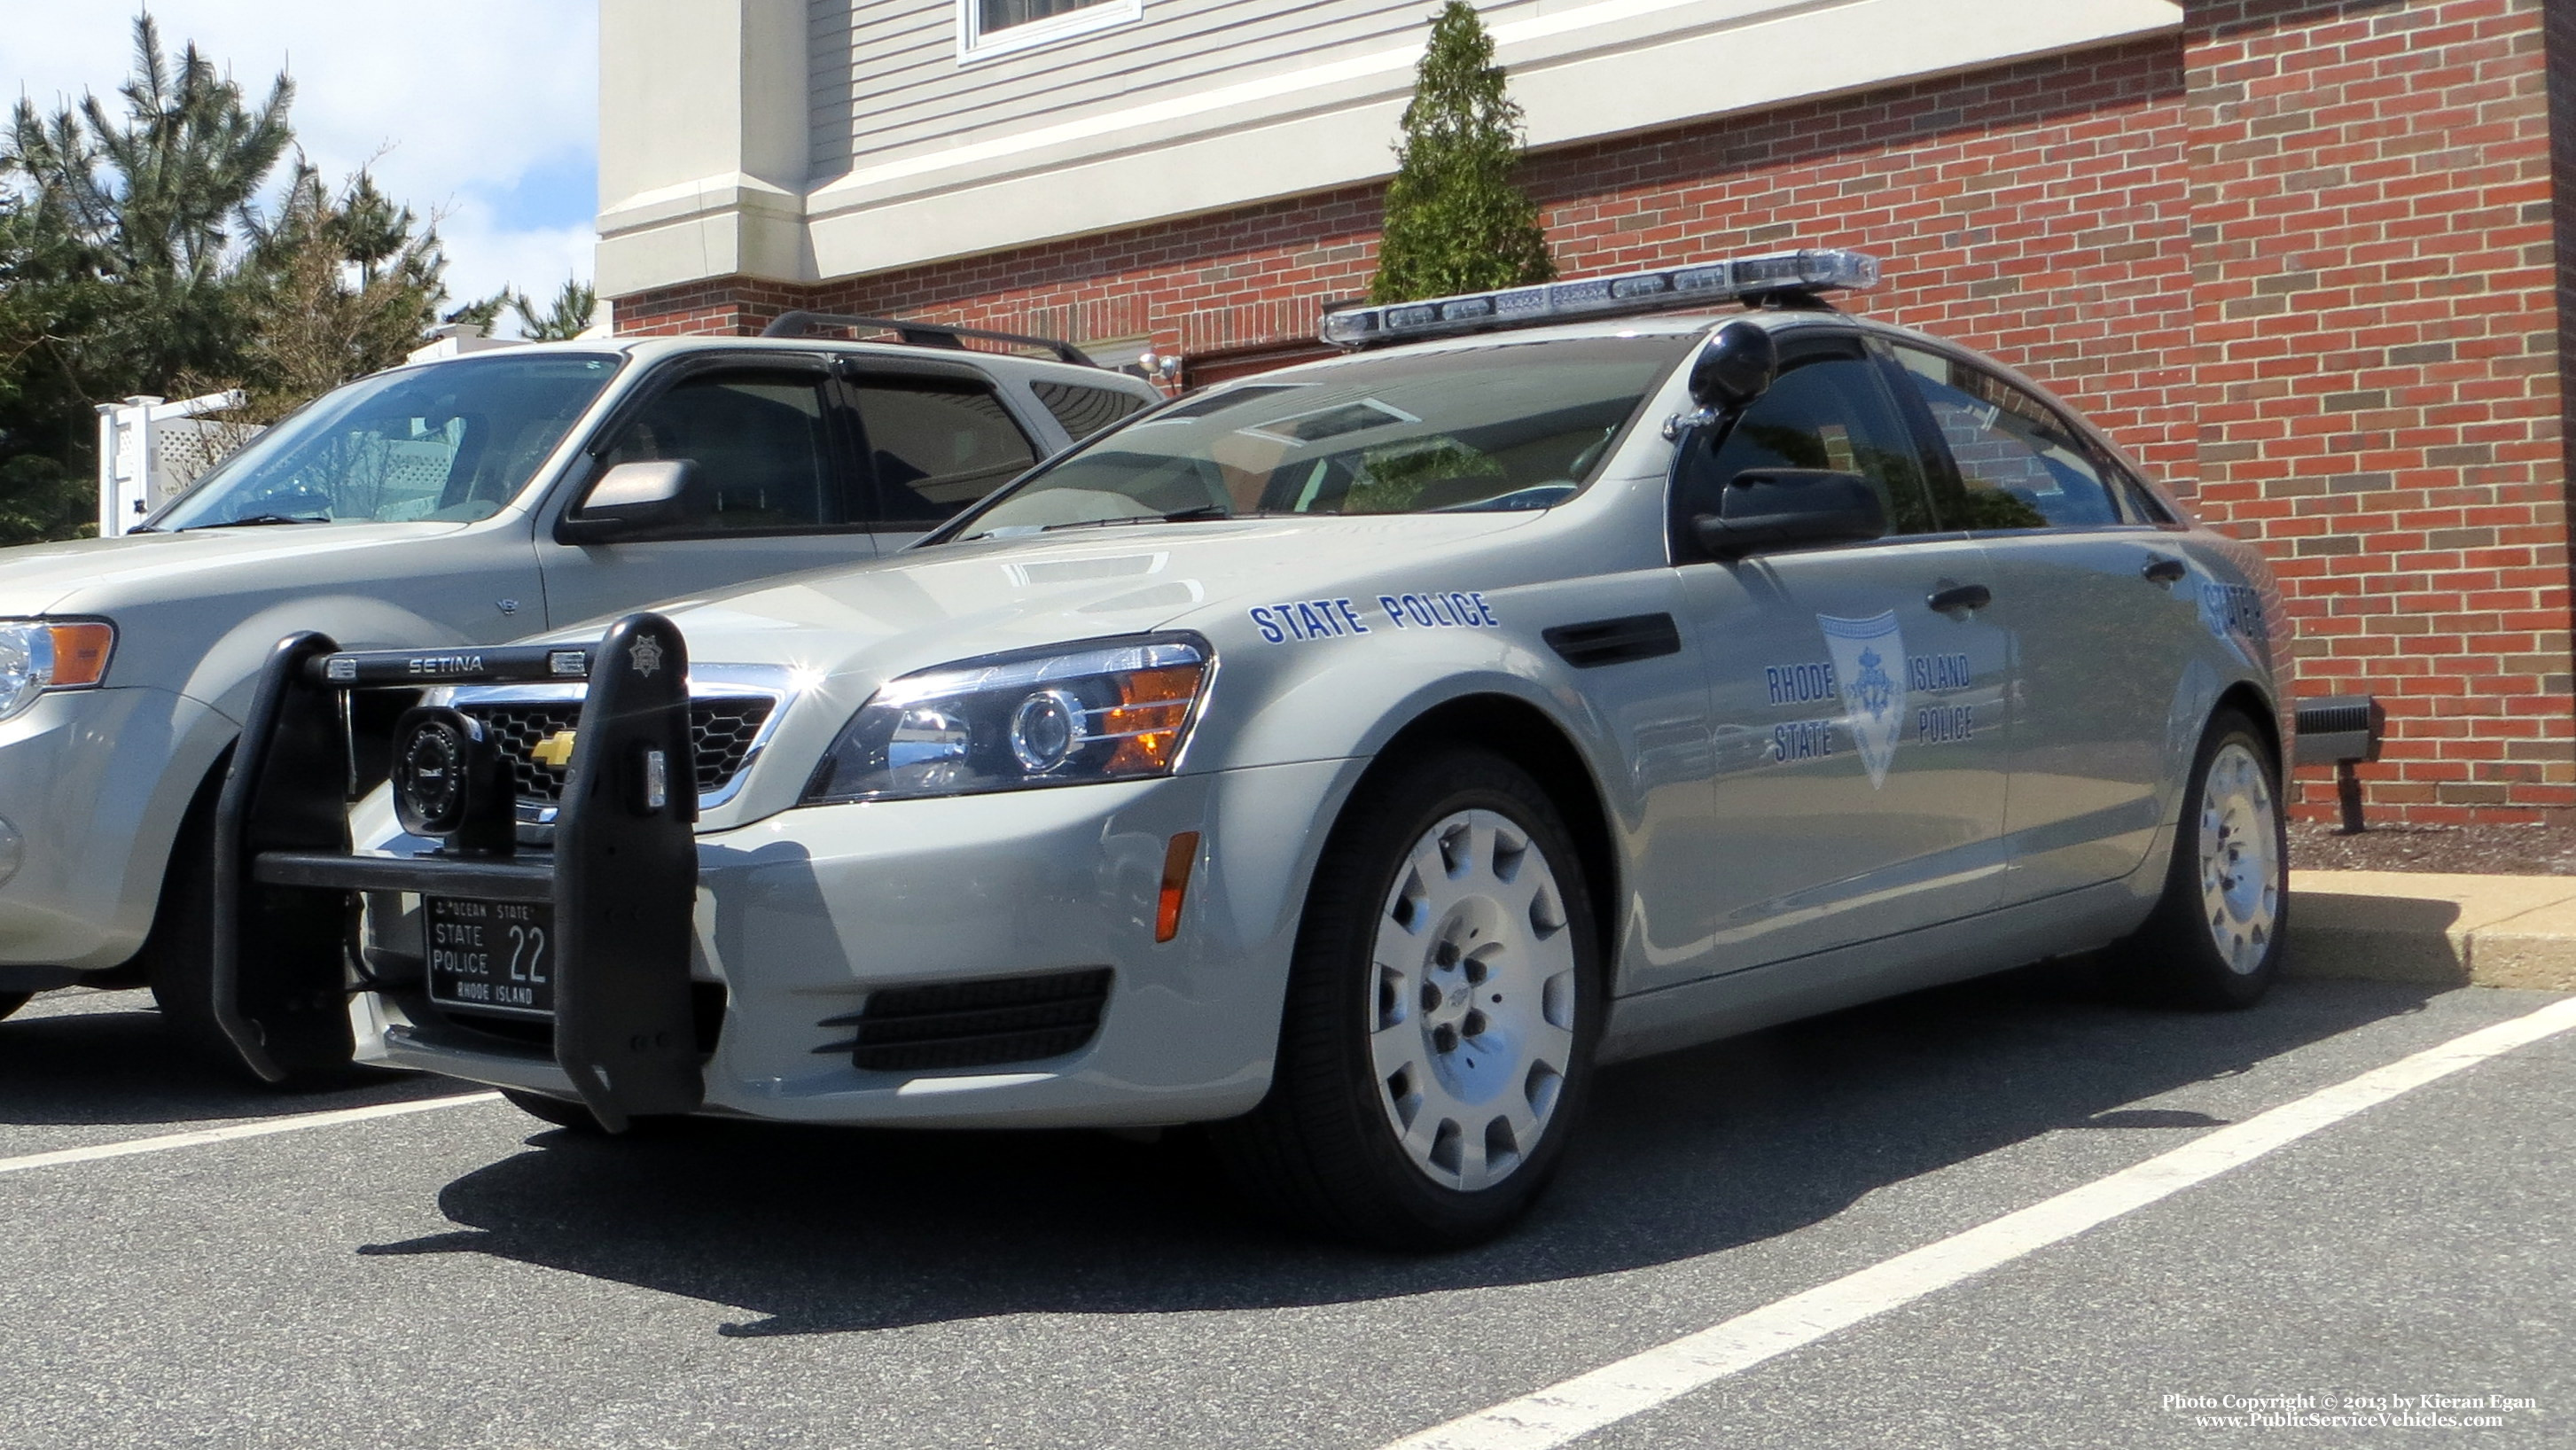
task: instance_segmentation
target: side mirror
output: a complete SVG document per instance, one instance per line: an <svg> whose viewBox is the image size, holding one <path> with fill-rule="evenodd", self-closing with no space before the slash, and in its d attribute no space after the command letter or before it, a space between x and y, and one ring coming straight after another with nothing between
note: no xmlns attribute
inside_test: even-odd
<svg viewBox="0 0 2576 1450"><path fill-rule="evenodd" d="M1855 475L1831 470L1775 468L1748 470L1733 477L1720 496L1718 513L1695 516L1691 523L1697 539L1710 556L1724 562L1771 550L1878 539L1888 532L1884 506L1870 483Z"/></svg>
<svg viewBox="0 0 2576 1450"><path fill-rule="evenodd" d="M1688 381L1691 398L1700 408L1713 411L1737 411L1761 396L1771 385L1777 371L1778 351L1768 330L1752 322L1739 320L1728 323L1704 346L1692 366Z"/></svg>
<svg viewBox="0 0 2576 1450"><path fill-rule="evenodd" d="M694 460L624 462L608 470L577 506L558 521L556 538L568 543L601 541L677 520L681 514L681 502L697 473Z"/></svg>

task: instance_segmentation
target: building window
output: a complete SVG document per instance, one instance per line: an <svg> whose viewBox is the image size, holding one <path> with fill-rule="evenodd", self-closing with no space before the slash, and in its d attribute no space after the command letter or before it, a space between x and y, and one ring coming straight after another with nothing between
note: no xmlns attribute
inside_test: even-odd
<svg viewBox="0 0 2576 1450"><path fill-rule="evenodd" d="M958 0L958 57L961 62L1084 34L1141 17L1142 0Z"/></svg>

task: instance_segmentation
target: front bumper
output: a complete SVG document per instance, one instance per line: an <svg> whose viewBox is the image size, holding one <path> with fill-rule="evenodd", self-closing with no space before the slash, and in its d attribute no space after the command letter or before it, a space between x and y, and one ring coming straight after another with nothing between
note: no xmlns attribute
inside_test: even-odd
<svg viewBox="0 0 2576 1450"><path fill-rule="evenodd" d="M193 699L166 689L132 687L54 692L0 727L0 817L18 837L16 870L0 881L0 964L61 966L79 970L106 970L131 959L150 929L169 852L193 793L235 732L234 723Z"/></svg>
<svg viewBox="0 0 2576 1450"><path fill-rule="evenodd" d="M723 1011L704 1070L705 1111L787 1121L938 1126L1105 1126L1173 1123L1233 1116L1254 1106L1266 1090L1298 911L1322 835L1305 824L1330 820L1357 764L1329 760L1139 782L791 810L749 827L699 837L693 977L723 989ZM845 1023L880 989L1104 968L1111 982L1097 1033L1079 1049L1055 1058L934 1071L876 1071L855 1065ZM579 1096L542 1042L468 1041L414 992L395 987L359 998L360 1058L566 1098ZM375 892L370 901L371 959L391 981L420 958L417 897ZM1153 940L1166 844L1183 831L1201 832L1199 857L1174 941ZM360 828L382 853L409 854L433 843Z"/></svg>

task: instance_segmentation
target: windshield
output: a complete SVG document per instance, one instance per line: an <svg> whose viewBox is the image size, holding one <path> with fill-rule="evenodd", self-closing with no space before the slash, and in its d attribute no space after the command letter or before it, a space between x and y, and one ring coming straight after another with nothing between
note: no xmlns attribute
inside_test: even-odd
<svg viewBox="0 0 2576 1450"><path fill-rule="evenodd" d="M1371 514L1539 509L1563 500L1586 483L1641 400L1698 339L1690 334L1497 342L1479 346L1324 363L1231 384L1142 417L1041 471L970 516L951 537L964 540L1094 524L1292 514Z"/></svg>
<svg viewBox="0 0 2576 1450"><path fill-rule="evenodd" d="M548 354L458 359L371 376L332 392L252 440L149 523L160 530L263 524L477 520L498 512L519 490L615 373L622 359L615 354Z"/></svg>

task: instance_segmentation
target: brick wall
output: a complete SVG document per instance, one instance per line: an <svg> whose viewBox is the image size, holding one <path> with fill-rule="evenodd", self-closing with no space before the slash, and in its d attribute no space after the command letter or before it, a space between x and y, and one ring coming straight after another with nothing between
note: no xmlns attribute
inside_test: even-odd
<svg viewBox="0 0 2576 1450"><path fill-rule="evenodd" d="M2186 34L1534 157L1525 173L1563 270L1578 274L1797 244L1865 246L1888 259L1889 285L1854 304L1867 314L1948 336L2026 369L2080 406L2211 520L2263 545L2282 571L2301 638L2301 690L2371 689L2390 697L2393 738L2384 764L2363 768L2382 816L2512 819L2575 800L2560 353L2542 0L2194 3ZM1374 264L1378 196L1365 188L803 290L735 280L617 300L620 331L749 332L791 305L903 315L1085 338L1149 337L1203 380L1299 350L1322 303L1363 293ZM2576 7L2550 0L2562 40ZM2331 796L2310 780L2310 814Z"/></svg>
<svg viewBox="0 0 2576 1450"><path fill-rule="evenodd" d="M2203 373L2197 503L2204 517L2266 546L2294 603L2303 691L2374 690L2389 702L2393 739L2371 795L2422 820L2575 803L2565 485L2542 0L2375 0L2371 3L2194 5L2186 43L2195 339Z"/></svg>

